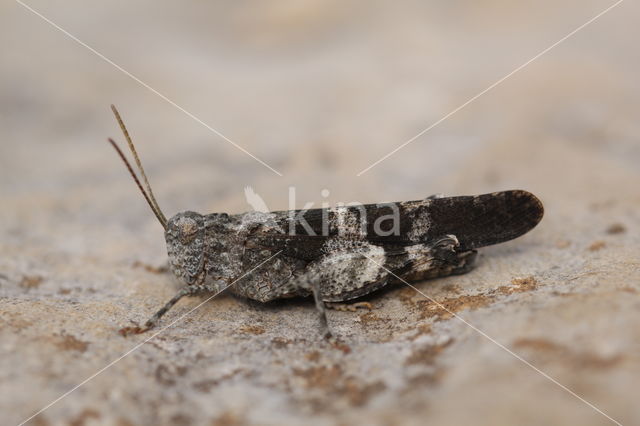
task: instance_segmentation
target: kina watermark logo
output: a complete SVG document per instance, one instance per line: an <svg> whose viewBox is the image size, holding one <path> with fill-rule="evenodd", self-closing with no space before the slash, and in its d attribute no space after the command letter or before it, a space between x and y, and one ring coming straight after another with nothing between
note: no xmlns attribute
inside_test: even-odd
<svg viewBox="0 0 640 426"><path fill-rule="evenodd" d="M356 201L347 203L339 202L333 206L326 200L330 194L329 189L323 189L320 194L324 200L317 207L314 201L306 202L301 210L297 208L295 187L289 187L288 198L288 211L272 212L263 198L250 186L246 186L244 190L245 200L252 210L243 215L243 223L258 223L274 229L283 234L314 236L347 235L362 236L370 235L383 236L400 235L400 209L398 203L381 203L366 205ZM370 213L375 217L368 217Z"/></svg>

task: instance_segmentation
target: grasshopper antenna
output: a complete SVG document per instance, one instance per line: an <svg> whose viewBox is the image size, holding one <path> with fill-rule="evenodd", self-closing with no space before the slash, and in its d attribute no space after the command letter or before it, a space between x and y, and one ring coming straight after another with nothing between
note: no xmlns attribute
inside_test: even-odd
<svg viewBox="0 0 640 426"><path fill-rule="evenodd" d="M147 192L144 191L132 168L114 142L109 140L116 149L131 173L156 216L166 230L167 224L167 220L159 206L148 180L145 172L136 150L128 131L116 107L112 103L111 108L124 135L139 171L144 181Z"/></svg>
<svg viewBox="0 0 640 426"><path fill-rule="evenodd" d="M126 166L129 172L133 178L145 199L149 205L155 215L165 230L167 229L167 223L165 218L150 198L147 194L134 171L132 167L119 147L113 139L109 138L107 139L116 151Z"/></svg>

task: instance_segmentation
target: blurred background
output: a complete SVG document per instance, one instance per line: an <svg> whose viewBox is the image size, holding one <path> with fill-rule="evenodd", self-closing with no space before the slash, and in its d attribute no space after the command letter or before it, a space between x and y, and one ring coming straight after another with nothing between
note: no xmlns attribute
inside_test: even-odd
<svg viewBox="0 0 640 426"><path fill-rule="evenodd" d="M162 230L105 138L125 142L108 106L115 103L127 123L159 202L168 217L181 210L238 213L249 209L242 190L251 185L272 210L289 209L289 187L296 187L296 208L308 202L376 202L420 199L432 194L461 195L519 188L533 192L545 202L547 215L538 229L520 240L487 250L483 263L471 274L420 285L440 300L457 300L460 314L620 422L640 422L632 397L638 377L638 247L640 155L640 100L637 3L625 1L365 173L356 175L595 16L615 1L370 1L298 0L225 2L50 2L30 0L27 5L96 51L81 45L16 1L0 3L0 294L2 326L1 410L18 423L134 345L114 333L130 320L142 320L176 291L169 276L152 272L167 260ZM419 423L425 419L446 425L469 420L479 424L606 423L610 420L454 319L435 319L421 311L420 297L403 289L374 299L378 308L369 314L329 313L350 347L349 353L313 339L316 319L311 303L303 302L264 308L225 296L209 304L194 320L143 348L33 420L34 424L89 422L108 424L180 423L185 424L298 423L312 415L313 422ZM263 161L266 167L206 127L204 123ZM533 277L536 284L522 291L512 279Z"/></svg>

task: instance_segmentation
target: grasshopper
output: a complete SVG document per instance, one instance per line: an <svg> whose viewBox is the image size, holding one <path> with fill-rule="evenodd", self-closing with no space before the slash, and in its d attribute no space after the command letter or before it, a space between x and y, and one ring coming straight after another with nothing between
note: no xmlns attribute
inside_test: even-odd
<svg viewBox="0 0 640 426"><path fill-rule="evenodd" d="M317 209L235 214L220 213L202 214L191 211L180 212L167 220L156 200L130 136L116 108L111 105L143 180L144 186L122 151L113 139L108 139L126 166L148 204L164 230L170 270L183 285L172 298L140 327L127 327L121 330L122 334L141 333L155 326L163 315L183 297L211 292L218 293L228 288L234 294L265 303L276 299L313 296L319 314L322 334L331 336L326 315L327 304L352 301L392 283L402 281L418 281L467 272L473 267L478 248L504 242L525 234L539 223L544 211L541 201L531 193L521 190L504 191L474 196L428 197L423 200Z"/></svg>

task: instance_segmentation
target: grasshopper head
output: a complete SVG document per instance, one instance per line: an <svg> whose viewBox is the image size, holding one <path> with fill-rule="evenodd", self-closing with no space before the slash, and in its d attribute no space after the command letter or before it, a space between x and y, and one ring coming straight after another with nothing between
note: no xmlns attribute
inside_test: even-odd
<svg viewBox="0 0 640 426"><path fill-rule="evenodd" d="M188 285L194 284L203 271L204 264L205 232L204 220L203 216L198 213L188 211L177 214L169 219L165 233L170 268L176 277Z"/></svg>
<svg viewBox="0 0 640 426"><path fill-rule="evenodd" d="M122 151L113 139L107 139L119 155L154 214L164 229L169 259L170 268L176 277L188 285L203 283L205 276L209 276L211 280L227 280L237 272L235 268L240 262L237 254L231 254L234 248L238 248L236 240L230 238L229 227L231 220L228 215L223 213L206 215L206 218L198 213L188 211L180 213L167 220L156 200L135 147L127 130L116 108L112 105L112 110L128 144L142 179L140 179ZM209 264L205 266L205 252L207 248L206 233L208 228L215 238L209 240Z"/></svg>

